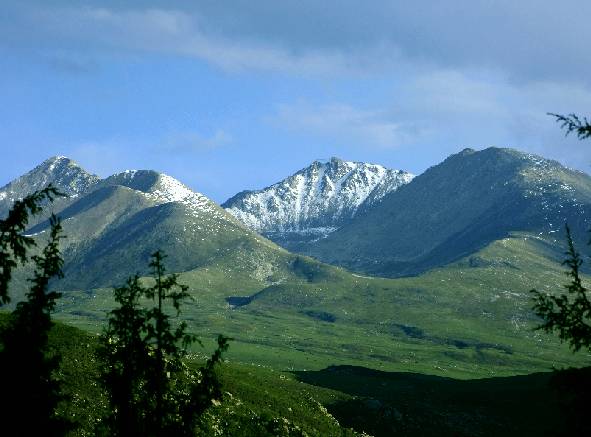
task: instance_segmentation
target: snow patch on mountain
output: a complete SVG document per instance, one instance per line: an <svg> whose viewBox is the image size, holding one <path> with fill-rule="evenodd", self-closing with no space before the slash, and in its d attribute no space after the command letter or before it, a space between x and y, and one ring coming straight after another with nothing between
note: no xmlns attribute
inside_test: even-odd
<svg viewBox="0 0 591 437"><path fill-rule="evenodd" d="M128 170L114 175L105 180L103 184L114 185L121 185L126 186L140 192L157 205L173 202L183 204L195 217L202 213L207 213L219 218L227 218L212 201L202 194L194 191L189 188L176 179L166 174L148 170Z"/></svg>
<svg viewBox="0 0 591 437"><path fill-rule="evenodd" d="M161 172L158 182L149 194L153 196L160 202L166 203L169 202L177 202L182 204L195 213L202 211L214 214L220 216L219 212L212 201L202 194L194 191L189 188L176 179Z"/></svg>
<svg viewBox="0 0 591 437"><path fill-rule="evenodd" d="M310 166L265 189L238 193L221 206L251 229L269 236L273 234L292 233L325 236L332 232L356 214L360 209L377 204L389 193L409 182L415 176L404 171L387 169L381 165L346 161L334 157L328 162L314 161Z"/></svg>

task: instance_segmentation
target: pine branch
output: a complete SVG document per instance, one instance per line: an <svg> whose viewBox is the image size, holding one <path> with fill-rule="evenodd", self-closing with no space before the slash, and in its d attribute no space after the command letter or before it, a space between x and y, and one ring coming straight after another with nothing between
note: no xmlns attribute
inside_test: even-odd
<svg viewBox="0 0 591 437"><path fill-rule="evenodd" d="M576 114L572 113L567 116L562 115L553 113L548 113L548 115L556 118L556 122L559 123L561 128L566 130L565 136L568 136L570 133L575 132L579 140L582 140L591 137L591 124L586 117L579 118Z"/></svg>

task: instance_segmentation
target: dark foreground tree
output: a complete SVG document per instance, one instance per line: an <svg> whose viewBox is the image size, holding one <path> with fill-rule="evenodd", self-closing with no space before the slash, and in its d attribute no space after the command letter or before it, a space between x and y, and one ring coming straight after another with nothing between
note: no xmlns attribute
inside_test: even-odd
<svg viewBox="0 0 591 437"><path fill-rule="evenodd" d="M575 248L569 227L566 224L567 249L565 261L562 263L570 269L565 273L572 279L565 287L569 294L549 295L535 290L531 290L534 296L534 311L543 321L538 328L548 332L557 331L561 340L567 342L575 353L583 348L591 351L591 303L587 294L587 290L582 284L580 273L580 268L583 262L581 257ZM586 117L581 118L574 114L566 116L550 113L548 115L555 117L557 122L561 123L561 128L566 129L566 136L575 131L579 139L591 138L591 125Z"/></svg>
<svg viewBox="0 0 591 437"><path fill-rule="evenodd" d="M574 353L582 349L591 352L591 303L589 299L587 288L583 285L581 275L581 268L583 261L579 253L575 249L569 227L566 225L567 247L566 258L563 263L569 268L566 273L571 281L565 285L566 292L558 295L548 295L532 289L534 297L534 310L537 315L542 318L542 323L536 328L549 332L557 332L561 340L567 343ZM591 424L587 419L587 409L591 402L591 367L577 369L567 369L556 371L552 378L551 383L562 406L562 413L565 418L563 431L564 435L575 436L586 436L591 435Z"/></svg>
<svg viewBox="0 0 591 437"><path fill-rule="evenodd" d="M567 292L556 295L549 295L533 289L534 311L543 321L537 328L549 332L557 332L561 340L567 343L574 353L583 349L591 352L591 303L589 299L587 288L583 285L581 275L582 258L575 248L569 227L566 224L567 253L566 258L562 263L568 267L566 274L570 277L570 282L564 286ZM552 385L557 391L558 397L562 403L565 420L563 431L564 435L576 436L586 436L591 435L591 424L587 418L588 407L591 403L591 367L577 369L567 369L556 372L552 379ZM581 118L574 114L567 116L555 114L548 114L556 118L568 135L573 132L581 139L591 138L591 125L586 117Z"/></svg>
<svg viewBox="0 0 591 437"><path fill-rule="evenodd" d="M132 436L145 434L145 414L147 409L142 404L144 386L148 375L149 350L144 338L147 330L146 321L146 310L139 305L144 292L137 275L128 279L124 286L114 289L114 297L119 306L110 312L108 326L101 338L101 347L98 351L104 362L103 382L109 394L111 409L108 426L113 435Z"/></svg>
<svg viewBox="0 0 591 437"><path fill-rule="evenodd" d="M537 328L549 332L557 331L561 340L567 342L575 353L582 348L591 351L591 303L588 297L587 290L581 282L580 269L583 262L580 255L575 249L570 230L566 225L567 247L566 258L563 262L569 269L566 273L570 278L570 282L564 286L568 294L562 293L558 295L548 295L535 290L531 290L534 296L534 311L543 321Z"/></svg>
<svg viewBox="0 0 591 437"><path fill-rule="evenodd" d="M52 202L55 198L62 195L57 189L51 185L42 190L35 192L21 200L15 202L6 219L0 221L0 306L4 305L10 302L10 297L8 292L9 284L12 278L12 272L19 264L23 265L28 261L27 250L36 246L34 239L23 234L29 222L31 216L41 213L43 209L42 204L46 201Z"/></svg>
<svg viewBox="0 0 591 437"><path fill-rule="evenodd" d="M227 349L228 338L219 336L218 347L214 354L197 373L190 371L183 360L187 347L197 340L194 336L186 332L186 325L183 321L174 327L169 311L173 311L179 317L181 303L188 295L186 286L178 283L177 274L167 275L163 262L165 256L159 250L152 255L151 264L154 286L144 287L137 276L130 278L124 287L115 289L115 300L120 306L109 313L109 325L102 337L101 353L105 361L104 382L110 396L112 415L110 419L110 431L113 435L138 436L193 435L199 417L214 399L221 397L220 385L215 372L215 365L221 361L221 353ZM150 310L141 305L143 299L153 300L154 305Z"/></svg>
<svg viewBox="0 0 591 437"><path fill-rule="evenodd" d="M60 295L49 290L50 279L62 276L63 261L59 249L62 228L59 220L53 214L50 219L50 230L49 241L41 253L31 257L35 267L30 289L26 294L26 300L18 303L8 323L0 332L0 376L2 380L0 402L1 427L9 435L63 435L67 428L67 423L55 415L57 404L61 400L59 383L55 375L60 359L59 355L48 347L48 334L52 325L51 314ZM41 203L47 200L51 201L61 193L50 186L15 203L6 220L0 221L0 298L4 304L10 301L8 287L15 267L28 261L28 251L35 246L35 241L23 234L31 214L36 214L42 211Z"/></svg>

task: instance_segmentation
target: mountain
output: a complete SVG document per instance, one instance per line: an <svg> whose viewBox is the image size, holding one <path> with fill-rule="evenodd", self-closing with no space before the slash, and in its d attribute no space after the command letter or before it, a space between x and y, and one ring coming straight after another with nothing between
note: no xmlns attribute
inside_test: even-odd
<svg viewBox="0 0 591 437"><path fill-rule="evenodd" d="M14 201L22 198L32 192L46 187L49 183L53 183L60 191L69 196L76 197L87 190L99 182L100 178L94 174L90 174L69 158L62 156L57 156L48 159L24 175L12 181L0 189L0 217L5 216Z"/></svg>
<svg viewBox="0 0 591 437"><path fill-rule="evenodd" d="M384 198L380 204L360 215L324 239L316 242L308 253L323 261L340 265L360 272L391 277L414 274L457 260L515 232L524 232L551 240L555 234L562 231L567 220L576 236L583 237L588 229L591 209L591 177L581 172L565 168L557 162L509 149L490 148L480 151L466 149L435 166Z"/></svg>
<svg viewBox="0 0 591 437"><path fill-rule="evenodd" d="M261 190L240 192L221 205L250 228L290 250L300 249L310 242L325 237L351 219L361 210L375 206L389 193L412 180L413 175L404 171L387 169L379 165L359 162L347 162L334 157L328 162L315 161L309 166L279 182Z"/></svg>
<svg viewBox="0 0 591 437"><path fill-rule="evenodd" d="M300 255L292 254L248 228L221 207L167 175L151 170L127 171L101 180L51 208L62 218L66 239L62 241L65 278L51 285L63 294L56 307L55 317L97 333L103 329L106 313L114 307L112 286L121 285L130 274L149 275L149 254L158 249L165 250L167 271L178 273L180 282L188 286L191 298L183 307L182 317L190 329L211 346L220 332L233 338L229 360L245 363L256 363L278 369L318 369L330 364L345 364L464 377L522 373L581 363L586 357L573 356L557 339L531 330L539 322L531 310L530 288L551 291L565 280L560 261L564 247L531 233L511 233L507 238L496 240L441 268L410 278L389 279L364 276ZM364 211L359 209L350 224L345 224L324 241L371 214L414 184L414 180L384 197L381 203ZM469 162L479 169L463 189L489 179L498 180L498 171ZM20 271L10 288L14 304L22 297L30 271ZM47 222L42 220L27 230L42 246L47 236ZM581 175L556 167L572 178L567 191L580 191ZM437 210L415 209L418 224ZM437 177L425 188L436 193L445 180ZM437 203L448 222L453 215ZM48 174L47 183L61 174ZM539 188L550 192L546 181ZM564 236L551 233L560 243ZM458 202L454 216L460 217ZM463 208L480 208L466 203ZM475 197L463 200L478 203Z"/></svg>
<svg viewBox="0 0 591 437"><path fill-rule="evenodd" d="M64 243L65 277L58 286L63 289L93 288L120 284L132 273L148 274L149 270L147 266L150 254L161 248L167 255L167 267L174 272L187 271L222 259L231 251L249 250L242 262L246 265L254 256L258 259L265 257L260 252L275 252L283 254L283 250L243 226L240 222L202 194L195 192L168 175L149 170L134 170L120 173L99 181L80 194L70 199L68 204L59 212L67 238ZM29 229L28 234L41 237L48 229L47 220Z"/></svg>

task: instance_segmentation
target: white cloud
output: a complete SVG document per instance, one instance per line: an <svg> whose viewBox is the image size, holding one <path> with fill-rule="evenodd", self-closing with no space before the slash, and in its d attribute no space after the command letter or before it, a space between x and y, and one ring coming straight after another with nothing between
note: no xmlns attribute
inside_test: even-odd
<svg viewBox="0 0 591 437"><path fill-rule="evenodd" d="M591 61L584 53L584 44L591 36L588 20L591 4L584 0L565 0L560 4L535 0L481 2L458 0L453 2L427 1L420 5L383 0L362 4L348 0L319 2L314 0L282 1L234 1L230 7L223 2L189 2L169 0L160 9L151 2L137 0L122 7L120 1L95 2L95 6L72 6L70 1L57 2L50 8L44 3L25 0L2 10L7 18L0 19L0 45L28 43L35 47L57 44L86 49L159 52L196 57L224 69L270 69L302 74L324 74L336 72L398 71L406 65L431 65L434 69L497 68L516 81L545 80L579 80L589 84L588 72Z"/></svg>
<svg viewBox="0 0 591 437"><path fill-rule="evenodd" d="M389 120L382 111L360 109L344 104L338 104L315 106L300 102L292 105L281 105L275 115L270 118L273 123L293 131L326 137L339 142L343 145L354 145L368 147L395 148L413 141L415 137L419 134L418 130L409 124Z"/></svg>
<svg viewBox="0 0 591 437"><path fill-rule="evenodd" d="M89 50L117 52L156 53L170 54L197 58L225 70L236 71L255 69L286 72L298 75L319 74L328 74L337 71L356 70L361 71L358 66L353 65L348 57L339 51L330 51L312 48L296 52L278 43L268 40L241 38L234 38L206 31L202 25L204 19L198 15L172 9L156 9L120 10L87 7L85 8L69 8L41 9L31 13L38 33L45 33L48 38L62 38L60 44L67 46L76 53L77 45L84 47L84 52Z"/></svg>

